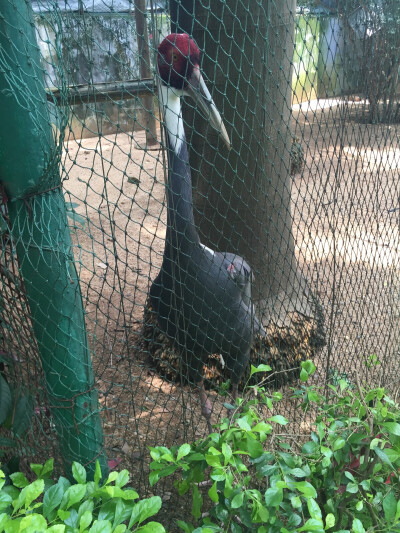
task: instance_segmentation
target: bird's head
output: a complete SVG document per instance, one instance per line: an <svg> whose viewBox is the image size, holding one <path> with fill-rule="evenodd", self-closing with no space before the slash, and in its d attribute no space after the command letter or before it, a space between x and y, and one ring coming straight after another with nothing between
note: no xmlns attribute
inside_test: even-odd
<svg viewBox="0 0 400 533"><path fill-rule="evenodd" d="M194 99L211 124L220 134L225 143L230 150L231 147L230 140L220 115L206 86L200 71L200 51L195 41L186 34L180 34L174 33L167 36L161 43L158 48L158 56L157 60L158 68L158 72L163 86L173 89L178 95L187 95Z"/></svg>

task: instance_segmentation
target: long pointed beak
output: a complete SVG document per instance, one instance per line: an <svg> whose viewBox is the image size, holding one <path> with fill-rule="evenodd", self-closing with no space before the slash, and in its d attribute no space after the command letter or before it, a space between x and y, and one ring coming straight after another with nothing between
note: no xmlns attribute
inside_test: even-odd
<svg viewBox="0 0 400 533"><path fill-rule="evenodd" d="M192 74L189 79L189 83L185 88L184 92L193 98L210 123L219 133L229 151L231 148L231 144L229 136L221 117L214 103L198 67L195 67Z"/></svg>

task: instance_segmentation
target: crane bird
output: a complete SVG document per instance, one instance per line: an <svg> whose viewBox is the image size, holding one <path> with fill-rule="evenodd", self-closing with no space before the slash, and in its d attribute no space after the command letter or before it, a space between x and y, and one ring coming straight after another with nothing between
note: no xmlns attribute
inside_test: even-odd
<svg viewBox="0 0 400 533"><path fill-rule="evenodd" d="M200 50L194 41L186 34L171 34L163 40L158 49L159 96L162 105L168 157L167 206L167 227L162 266L150 289L150 300L160 328L173 342L175 347L187 366L190 379L198 388L202 412L211 433L211 405L205 391L203 380L203 362L208 354L220 354L231 374L232 394L235 400L238 393L238 384L248 361L254 333L265 336L265 332L255 313L251 298L251 269L244 259L232 253L220 253L202 245L194 222L193 211L191 174L181 109L181 97L187 95L192 97L206 115L211 125L219 131L226 145L230 148L230 141L223 122L200 73Z"/></svg>

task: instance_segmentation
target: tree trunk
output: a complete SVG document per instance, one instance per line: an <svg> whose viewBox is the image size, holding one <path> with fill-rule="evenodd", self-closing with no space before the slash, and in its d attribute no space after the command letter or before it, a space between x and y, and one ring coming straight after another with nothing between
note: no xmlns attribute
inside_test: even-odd
<svg viewBox="0 0 400 533"><path fill-rule="evenodd" d="M195 216L202 242L217 250L234 252L246 258L255 273L253 296L265 325L273 324L277 328L290 327L293 320L293 313L319 324L315 330L319 345L323 337L322 318L319 308L298 268L292 229L290 168L291 132L291 86L294 37L295 0L267 0L247 2L236 0L228 2L195 2L191 0L171 1L172 31L187 32L193 36L203 53L202 71L212 82L214 100L222 115L232 142L232 150L228 153L215 132L197 112L187 105L183 113L187 128L194 187Z"/></svg>
<svg viewBox="0 0 400 533"><path fill-rule="evenodd" d="M150 50L148 38L148 34L146 18L146 0L135 0L135 14L138 49L138 54L140 70L140 75L141 79L147 79L151 78ZM146 137L147 144L157 144L157 130L155 116L153 108L153 96L151 93L142 96L141 100L146 113L145 123Z"/></svg>

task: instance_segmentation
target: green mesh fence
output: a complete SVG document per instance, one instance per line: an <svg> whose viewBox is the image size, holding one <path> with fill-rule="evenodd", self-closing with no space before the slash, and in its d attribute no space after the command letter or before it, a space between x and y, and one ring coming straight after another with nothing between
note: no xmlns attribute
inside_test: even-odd
<svg viewBox="0 0 400 533"><path fill-rule="evenodd" d="M246 308L264 324L265 336L256 332L247 363L244 351L243 373L238 371L239 391L249 375L249 364L268 363L273 369L268 386L283 390L297 382L299 362L312 357L317 365L316 383L345 376L397 388L399 362L399 187L398 20L400 13L396 2L369 2L361 9L358 2L320 2L318 9L295 5L294 0L145 2L141 0L3 0L0 7L0 93L2 112L0 131L1 231L0 386L10 391L15 416L5 424L5 402L0 407L1 461L36 461L54 455L61 469L75 459L90 465L99 457L104 465L127 467L136 474L135 488L148 488L148 446L177 444L204 435L207 427L195 385L203 375L212 410L211 423L223 415L225 398L219 389L232 375L228 358L215 353L188 355L185 350L199 333L183 310L186 304L193 307L193 316L200 316L212 291L189 295L173 308L180 295L176 290L170 301L169 320L178 324L176 334L167 336L148 295L165 257L173 240L166 227L172 226L171 181L171 157L158 90L162 84L156 73L157 47L171 31L193 35L202 53L200 69L232 142L230 152L193 100L186 97L181 105L192 175L194 223L202 244L214 251L236 253L250 264L253 276L232 256L226 256L224 265L244 301L253 300ZM180 276L162 278L164 285L200 287L193 269L183 278L186 256L182 253L172 261ZM234 318L223 296L205 334L217 339L215 325ZM293 435L304 434L308 421L296 418L296 404L285 402Z"/></svg>

